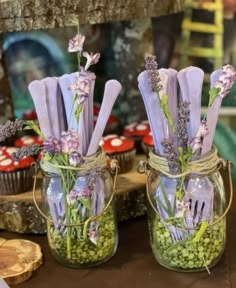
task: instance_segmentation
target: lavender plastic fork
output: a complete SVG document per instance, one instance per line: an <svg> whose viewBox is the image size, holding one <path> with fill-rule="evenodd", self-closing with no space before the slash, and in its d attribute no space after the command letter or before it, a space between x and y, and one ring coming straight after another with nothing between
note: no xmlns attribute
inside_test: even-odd
<svg viewBox="0 0 236 288"><path fill-rule="evenodd" d="M118 81L114 80L110 80L106 82L105 87L103 99L100 111L97 120L88 149L87 155L91 155L95 153L97 150L107 122L109 116L116 99L120 92L122 87L120 83Z"/></svg>
<svg viewBox="0 0 236 288"><path fill-rule="evenodd" d="M200 177L196 179L189 179L186 183L186 189L184 201L187 203L190 203L190 207L185 219L186 225L189 227L196 227L202 219L203 220L210 221L213 211L213 205L214 189L212 184L210 180L206 177ZM180 85L182 89L182 96L183 100L190 102L190 116L189 133L190 139L195 138L201 123L201 99L202 85L204 77L204 72L200 69L196 67L189 67L186 69L182 70L178 78ZM194 160L199 155L195 154L192 158Z"/></svg>
<svg viewBox="0 0 236 288"><path fill-rule="evenodd" d="M46 88L42 81L37 80L33 80L29 85L28 88L30 92L34 102L35 107L39 122L42 132L46 138L53 136L52 126L51 119L49 113L48 104L46 96Z"/></svg>
<svg viewBox="0 0 236 288"><path fill-rule="evenodd" d="M163 113L158 103L158 99L157 94L152 91L149 83L148 82L148 76L146 71L145 71L138 75L139 87L140 91L143 99L147 114L154 141L155 151L161 155L163 155L163 148L161 142L165 137L165 129L167 122L163 123L164 118L163 117ZM172 207L175 199L176 184L172 179L168 179L163 176L163 185L169 201ZM181 236L177 229L171 225L166 227L170 232L172 238L174 242L181 240ZM164 210L157 204L158 209L162 220L164 221L168 216ZM160 186L158 186L155 195L159 199L163 202L164 200ZM159 180L162 181L162 178Z"/></svg>
<svg viewBox="0 0 236 288"><path fill-rule="evenodd" d="M151 131L152 133L154 143L155 151L161 155L163 155L163 148L160 142L164 139L165 135L163 130L163 124L161 120L162 118L160 116L162 112L159 105L158 104L158 98L157 94L152 91L150 86L148 82L148 75L146 71L143 71L143 72L139 74L138 79L139 84L138 86L143 99L147 114Z"/></svg>
<svg viewBox="0 0 236 288"><path fill-rule="evenodd" d="M207 122L209 133L204 139L203 141L203 145L201 153L203 155L211 150L213 142L214 134L215 134L215 130L218 118L219 110L221 105L222 99L220 96L217 96L209 110L207 114ZM211 81L211 89L219 79L220 75L221 76L223 72L221 69L213 72L210 77Z"/></svg>

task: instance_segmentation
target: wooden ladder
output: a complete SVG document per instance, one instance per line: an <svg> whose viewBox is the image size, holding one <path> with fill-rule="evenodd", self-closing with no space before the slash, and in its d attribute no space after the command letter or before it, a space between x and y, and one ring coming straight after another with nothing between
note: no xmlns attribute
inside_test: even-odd
<svg viewBox="0 0 236 288"><path fill-rule="evenodd" d="M214 0L210 1L198 0L185 0L185 7L184 18L182 24L182 36L180 48L180 64L181 68L187 67L189 64L189 57L207 58L211 58L213 61L213 68L214 70L218 69L222 67L223 59L223 5L222 0ZM191 41L191 33L193 32L213 34L213 47L192 46ZM212 12L214 17L214 23L212 24L204 23L200 22L196 22L192 20L192 13L194 9L206 10ZM209 75L206 74L205 80L209 80Z"/></svg>

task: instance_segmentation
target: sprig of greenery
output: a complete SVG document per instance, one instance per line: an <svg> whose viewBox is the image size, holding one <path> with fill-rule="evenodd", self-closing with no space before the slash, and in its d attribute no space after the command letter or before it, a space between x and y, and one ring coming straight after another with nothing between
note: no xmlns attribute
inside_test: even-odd
<svg viewBox="0 0 236 288"><path fill-rule="evenodd" d="M221 90L221 88L219 87L214 87L210 89L209 92L209 99L208 108L211 107L215 99L218 95Z"/></svg>
<svg viewBox="0 0 236 288"><path fill-rule="evenodd" d="M43 140L46 140L46 138L39 128L37 124L36 125L35 121L31 120L27 120L23 122L25 122L24 128L22 129L27 130L34 130L32 131L36 132L37 135L41 137L40 138Z"/></svg>
<svg viewBox="0 0 236 288"><path fill-rule="evenodd" d="M160 99L160 106L165 116L170 127L175 134L176 130L173 119L169 110L168 103L168 97L167 95L163 95Z"/></svg>

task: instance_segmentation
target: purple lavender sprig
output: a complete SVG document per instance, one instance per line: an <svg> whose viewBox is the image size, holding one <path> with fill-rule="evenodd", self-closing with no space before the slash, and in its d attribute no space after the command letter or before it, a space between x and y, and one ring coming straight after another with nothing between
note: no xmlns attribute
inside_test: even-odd
<svg viewBox="0 0 236 288"><path fill-rule="evenodd" d="M6 139L16 134L17 131L21 131L23 128L24 122L23 120L15 119L17 120L13 121L8 120L4 125L0 125L0 142L2 142Z"/></svg>
<svg viewBox="0 0 236 288"><path fill-rule="evenodd" d="M26 157L30 156L34 156L37 155L42 148L40 145L34 144L35 145L23 147L16 151L17 152L12 153L12 156L13 160L18 161L23 158Z"/></svg>
<svg viewBox="0 0 236 288"><path fill-rule="evenodd" d="M183 147L181 148L186 149L188 145L188 130L187 125L190 120L190 111L189 107L190 103L186 101L184 101L179 105L178 112L177 130L176 132L178 144L178 146Z"/></svg>
<svg viewBox="0 0 236 288"><path fill-rule="evenodd" d="M171 173L171 174L176 175L181 173L179 163L178 156L173 145L168 139L164 139L161 144L162 144L163 148L164 148L163 151L166 157L168 164L169 169Z"/></svg>
<svg viewBox="0 0 236 288"><path fill-rule="evenodd" d="M145 63L146 61L145 67L148 73L148 77L149 83L150 84L152 89L154 92L158 92L163 89L163 85L162 87L160 76L158 70L157 71L158 65L156 61L156 56L154 56L150 55L145 58Z"/></svg>

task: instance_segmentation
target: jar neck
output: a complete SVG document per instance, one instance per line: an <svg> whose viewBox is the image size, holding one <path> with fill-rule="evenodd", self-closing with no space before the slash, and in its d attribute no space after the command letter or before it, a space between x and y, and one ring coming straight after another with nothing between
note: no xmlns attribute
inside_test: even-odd
<svg viewBox="0 0 236 288"><path fill-rule="evenodd" d="M91 155L83 157L83 161L77 166L58 165L50 162L51 161L40 161L40 167L45 174L54 175L60 175L62 170L67 170L76 172L77 171L81 174L88 174L91 170L102 169L106 168L107 166L107 157L100 147L99 147L98 151L95 153Z"/></svg>
<svg viewBox="0 0 236 288"><path fill-rule="evenodd" d="M171 173L169 167L168 162L166 158L156 154L152 151L151 150L149 154L148 165L151 169L152 170L157 173L162 174L170 178L178 178L185 177L189 175L199 175L206 176L211 174L218 170L223 165L225 165L225 161L222 159L218 157L218 152L215 146L213 149L208 153L202 156L195 160L189 162L186 171L180 174L174 175Z"/></svg>

